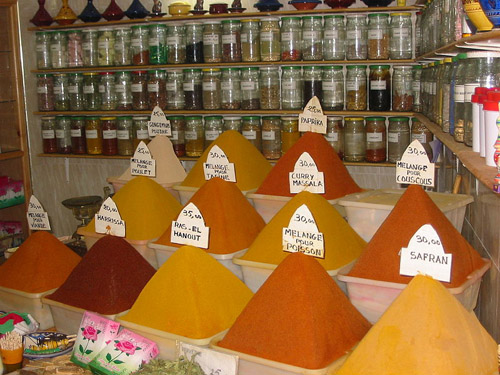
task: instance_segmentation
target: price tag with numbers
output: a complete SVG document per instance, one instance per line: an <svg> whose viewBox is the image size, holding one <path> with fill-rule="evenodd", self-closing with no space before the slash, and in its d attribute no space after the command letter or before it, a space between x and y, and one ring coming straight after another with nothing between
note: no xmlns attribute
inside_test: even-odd
<svg viewBox="0 0 500 375"><path fill-rule="evenodd" d="M50 231L51 228L47 212L44 211L44 209L37 198L33 195L32 195L29 202L28 206L27 217L28 225L31 230L43 230Z"/></svg>
<svg viewBox="0 0 500 375"><path fill-rule="evenodd" d="M318 133L323 134L327 134L327 116L323 114L323 111L319 99L315 96L311 98L305 107L303 112L299 116L299 132L305 132L309 131Z"/></svg>
<svg viewBox="0 0 500 375"><path fill-rule="evenodd" d="M400 254L400 275L413 276L419 273L425 274L431 276L437 280L446 282L450 282L451 276L452 254L446 254L438 234L430 224L425 224L419 228L410 240L407 248L402 248Z"/></svg>
<svg viewBox="0 0 500 375"><path fill-rule="evenodd" d="M108 234L119 237L125 237L125 222L121 218L119 211L115 203L111 197L108 197L103 203L100 208L99 211L95 216L95 229L96 233Z"/></svg>
<svg viewBox="0 0 500 375"><path fill-rule="evenodd" d="M396 182L400 184L413 184L425 186L434 186L434 177L435 165L430 162L426 152L422 145L418 140L414 140L407 148L403 155L401 160L396 163Z"/></svg>
<svg viewBox="0 0 500 375"><path fill-rule="evenodd" d="M293 171L289 173L290 193L294 194L299 193L302 191L308 191L312 193L322 194L325 192L324 173L318 171L315 161L308 152L303 152L296 162Z"/></svg>
<svg viewBox="0 0 500 375"><path fill-rule="evenodd" d="M209 232L210 228L206 227L203 216L198 208L194 203L189 202L182 210L176 220L172 222L171 231L171 242L183 245L190 245L202 248L207 249L209 245Z"/></svg>
<svg viewBox="0 0 500 375"><path fill-rule="evenodd" d="M131 175L136 176L156 177L156 167L155 160L152 158L151 153L147 145L141 140L131 160Z"/></svg>
<svg viewBox="0 0 500 375"><path fill-rule="evenodd" d="M203 164L205 180L210 180L211 178L218 177L226 181L232 182L236 182L235 168L234 163L230 163L228 158L222 149L218 145L213 145L210 150L208 154L206 162Z"/></svg>
<svg viewBox="0 0 500 375"><path fill-rule="evenodd" d="M162 110L159 106L155 106L152 112L150 121L148 121L148 129L149 137L153 138L158 135L172 136L170 121L166 117Z"/></svg>

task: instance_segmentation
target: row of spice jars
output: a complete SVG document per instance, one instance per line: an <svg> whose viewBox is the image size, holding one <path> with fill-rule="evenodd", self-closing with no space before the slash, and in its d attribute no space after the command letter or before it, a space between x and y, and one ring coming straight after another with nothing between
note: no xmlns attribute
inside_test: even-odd
<svg viewBox="0 0 500 375"><path fill-rule="evenodd" d="M36 32L36 56L38 69L54 69L82 67L198 63L307 60L311 61L326 60L412 59L412 22L410 13L378 13L368 15L348 15L346 22L343 15L288 17L276 18L212 21L202 23L198 22L140 25L129 27L41 32Z"/></svg>

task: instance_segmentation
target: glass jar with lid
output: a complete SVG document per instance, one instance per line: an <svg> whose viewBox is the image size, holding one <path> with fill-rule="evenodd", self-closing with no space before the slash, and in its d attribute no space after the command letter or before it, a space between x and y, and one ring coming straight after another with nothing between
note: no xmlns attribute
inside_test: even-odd
<svg viewBox="0 0 500 375"><path fill-rule="evenodd" d="M270 61L279 61L281 57L280 36L280 32L279 19L272 17L261 19L260 34L260 53L261 61L269 62Z"/></svg>
<svg viewBox="0 0 500 375"><path fill-rule="evenodd" d="M201 69L184 69L183 72L184 74L183 87L185 106L185 110L200 110L203 108L202 95L202 73Z"/></svg>
<svg viewBox="0 0 500 375"><path fill-rule="evenodd" d="M67 35L66 31L55 31L51 33L51 39L50 44L51 58L52 68L56 69L61 68L67 68L68 66L67 40Z"/></svg>
<svg viewBox="0 0 500 375"><path fill-rule="evenodd" d="M259 67L242 67L241 70L241 79L240 83L242 99L241 105L241 109L247 110L251 110L260 109L260 95L259 72Z"/></svg>
<svg viewBox="0 0 500 375"><path fill-rule="evenodd" d="M85 126L85 117L71 117L71 127L70 131L71 139L71 149L73 154L86 154L86 149Z"/></svg>
<svg viewBox="0 0 500 375"><path fill-rule="evenodd" d="M321 16L303 16L302 19L302 56L303 60L307 61L314 60L323 60L323 20Z"/></svg>
<svg viewBox="0 0 500 375"><path fill-rule="evenodd" d="M222 68L221 89L221 109L240 109L241 105L240 71L240 68Z"/></svg>
<svg viewBox="0 0 500 375"><path fill-rule="evenodd" d="M450 108L450 134L452 134L457 142L463 142L464 132L464 114L465 82L465 76L470 60L467 59L467 53L458 54L458 62L454 78L452 82L452 87L454 87L453 94L453 100L452 105ZM451 111L453 107L453 113Z"/></svg>
<svg viewBox="0 0 500 375"><path fill-rule="evenodd" d="M220 69L216 68L209 68L205 69L202 69L203 75L202 85L203 93L202 97L203 101L203 109L208 109L212 110L221 108L221 73Z"/></svg>
<svg viewBox="0 0 500 375"><path fill-rule="evenodd" d="M54 88L54 78L52 74L37 74L37 87L38 109L40 111L53 111L55 107Z"/></svg>
<svg viewBox="0 0 500 375"><path fill-rule="evenodd" d="M281 36L281 61L299 61L302 57L302 36L301 17L282 17Z"/></svg>
<svg viewBox="0 0 500 375"><path fill-rule="evenodd" d="M366 110L367 106L367 88L366 65L347 65L346 90L347 103L346 106L347 110Z"/></svg>
<svg viewBox="0 0 500 375"><path fill-rule="evenodd" d="M132 61L134 65L149 65L149 25L135 25L131 27L132 31L131 44Z"/></svg>
<svg viewBox="0 0 500 375"><path fill-rule="evenodd" d="M67 46L68 54L68 67L83 67L83 61L82 38L82 30L68 30L67 33L68 42Z"/></svg>
<svg viewBox="0 0 500 375"><path fill-rule="evenodd" d="M392 111L411 111L413 107L414 97L413 99L412 80L412 66L393 66L392 91Z"/></svg>
<svg viewBox="0 0 500 375"><path fill-rule="evenodd" d="M344 140L344 160L348 162L359 162L364 161L366 154L366 135L364 121L363 117L345 117Z"/></svg>
<svg viewBox="0 0 500 375"><path fill-rule="evenodd" d="M391 108L391 88L390 65L370 65L369 86L369 109L372 111L389 111Z"/></svg>
<svg viewBox="0 0 500 375"><path fill-rule="evenodd" d="M82 45L83 51L83 62L85 67L91 67L98 66L98 38L99 34L97 30L93 29L83 29L83 41Z"/></svg>
<svg viewBox="0 0 500 375"><path fill-rule="evenodd" d="M36 32L36 39L35 44L37 67L39 69L49 69L52 67L51 60L51 50L50 46L51 42L51 36L50 32L40 31L42 32Z"/></svg>
<svg viewBox="0 0 500 375"><path fill-rule="evenodd" d="M72 152L71 143L71 118L67 116L56 116L56 125L55 129L57 146L57 153L64 154L69 154Z"/></svg>
<svg viewBox="0 0 500 375"><path fill-rule="evenodd" d="M103 137L102 148L103 146L102 154L110 156L118 153L117 125L116 121L116 117L101 117L101 125Z"/></svg>
<svg viewBox="0 0 500 375"><path fill-rule="evenodd" d="M100 72L100 78L99 91L101 98L101 110L115 110L117 105L115 90L115 81L114 72Z"/></svg>
<svg viewBox="0 0 500 375"><path fill-rule="evenodd" d="M395 163L401 159L403 155L410 143L410 136L409 117L389 117L388 138L388 162Z"/></svg>
<svg viewBox="0 0 500 375"><path fill-rule="evenodd" d="M86 117L85 122L85 134L86 140L87 154L93 155L97 155L102 154L102 133L100 121L99 117L95 117Z"/></svg>
<svg viewBox="0 0 500 375"><path fill-rule="evenodd" d="M118 154L124 156L129 156L133 155L135 151L133 141L133 121L132 116L121 116L117 118L117 142Z"/></svg>
<svg viewBox="0 0 500 375"><path fill-rule="evenodd" d="M262 150L262 141L260 121L260 116L242 116L242 135L260 151Z"/></svg>
<svg viewBox="0 0 500 375"><path fill-rule="evenodd" d="M69 83L67 74L54 74L54 107L56 111L68 111L70 108L69 94L68 89Z"/></svg>
<svg viewBox="0 0 500 375"><path fill-rule="evenodd" d="M172 110L184 109L185 104L185 100L183 88L183 70L177 69L167 71L166 89L167 101L167 109Z"/></svg>
<svg viewBox="0 0 500 375"><path fill-rule="evenodd" d="M342 66L334 65L323 66L322 81L322 92L323 98L322 107L326 110L339 111L344 109L344 74Z"/></svg>
<svg viewBox="0 0 500 375"><path fill-rule="evenodd" d="M148 145L149 141L150 141L148 127L148 122L149 118L146 116L133 116L133 136L134 134L133 143L133 147L135 151L141 141Z"/></svg>
<svg viewBox="0 0 500 375"><path fill-rule="evenodd" d="M344 60L346 57L346 30L344 22L344 15L328 15L324 17L324 29L323 33L324 37L323 44L323 54L325 60Z"/></svg>
<svg viewBox="0 0 500 375"><path fill-rule="evenodd" d="M303 106L305 107L311 98L312 99L315 95L319 100L321 104L323 102L322 81L322 77L323 67L319 66L304 66L303 93Z"/></svg>
<svg viewBox="0 0 500 375"><path fill-rule="evenodd" d="M119 66L127 66L132 65L131 44L131 36L132 32L130 28L126 27L115 29L114 57L114 65Z"/></svg>
<svg viewBox="0 0 500 375"><path fill-rule="evenodd" d="M174 152L177 157L181 157L185 155L185 132L186 122L184 116L169 116L168 119L170 123L172 135L171 135L170 139L173 145Z"/></svg>
<svg viewBox="0 0 500 375"><path fill-rule="evenodd" d="M186 30L183 24L170 23L167 28L167 63L172 64L182 64L186 62Z"/></svg>
<svg viewBox="0 0 500 375"><path fill-rule="evenodd" d="M133 71L132 73L131 96L132 94L132 106L133 110L144 110L149 109L148 94L148 75L146 71Z"/></svg>
<svg viewBox="0 0 500 375"><path fill-rule="evenodd" d="M204 150L204 128L202 118L202 116L187 116L186 119L185 140L185 144L186 156L191 157L200 157Z"/></svg>
<svg viewBox="0 0 500 375"><path fill-rule="evenodd" d="M262 119L262 153L265 158L273 160L281 158L281 122L279 116L263 116Z"/></svg>
<svg viewBox="0 0 500 375"><path fill-rule="evenodd" d="M84 104L83 81L83 73L69 73L69 84L68 89L70 105L70 111L80 111L84 110Z"/></svg>
<svg viewBox="0 0 500 375"><path fill-rule="evenodd" d="M387 151L386 146L386 125L384 117L366 117L366 155L365 159L367 162L371 162L375 163L380 162L384 162L386 159L386 155Z"/></svg>
<svg viewBox="0 0 500 375"><path fill-rule="evenodd" d="M99 87L100 79L98 73L91 72L83 73L83 84L84 106L85 110L92 111L100 110L101 106L101 97L99 93Z"/></svg>
<svg viewBox="0 0 500 375"><path fill-rule="evenodd" d="M115 43L115 38L114 34L113 29L109 28L99 28L98 47L98 66L110 66L114 65L115 55L114 57L115 51L114 45Z"/></svg>
<svg viewBox="0 0 500 375"><path fill-rule="evenodd" d="M411 13L392 13L390 23L390 33L389 54L391 59L412 59L412 32Z"/></svg>
<svg viewBox="0 0 500 375"><path fill-rule="evenodd" d="M260 109L280 109L280 87L279 72L277 67L260 67Z"/></svg>
<svg viewBox="0 0 500 375"><path fill-rule="evenodd" d="M152 24L149 28L149 58L150 64L156 65L163 64L167 64L167 26L164 24Z"/></svg>
<svg viewBox="0 0 500 375"><path fill-rule="evenodd" d="M389 14L383 13L368 14L368 59L389 59Z"/></svg>
<svg viewBox="0 0 500 375"><path fill-rule="evenodd" d="M281 119L281 155L283 155L298 141L300 137L300 133L298 129L298 116L282 116Z"/></svg>
<svg viewBox="0 0 500 375"><path fill-rule="evenodd" d="M223 120L222 116L206 116L204 119L205 123L204 127L205 139L204 144L204 148L207 149L213 141L215 141L223 131Z"/></svg>
<svg viewBox="0 0 500 375"><path fill-rule="evenodd" d="M253 62L260 61L260 25L258 19L245 19L241 21L242 26L241 35L241 44L242 62Z"/></svg>
<svg viewBox="0 0 500 375"><path fill-rule="evenodd" d="M161 108L161 109L165 109L167 105L166 80L166 71L162 70L149 70L148 73L148 81L147 85L148 97L149 109L153 109L157 106Z"/></svg>
<svg viewBox="0 0 500 375"><path fill-rule="evenodd" d="M329 144L333 147L340 159L343 159L344 155L344 130L343 121L342 117L338 116L327 116L327 130L325 136L325 138Z"/></svg>
<svg viewBox="0 0 500 375"><path fill-rule="evenodd" d="M425 150L430 161L432 161L433 153L430 143L433 139L433 135L431 131L421 122L416 118L412 118L411 135L410 143L417 139L421 143Z"/></svg>
<svg viewBox="0 0 500 375"><path fill-rule="evenodd" d="M300 66L282 66L281 87L281 99L282 109L301 109L303 104L303 86L302 75Z"/></svg>
<svg viewBox="0 0 500 375"><path fill-rule="evenodd" d="M43 149L43 153L57 153L57 144L55 134L55 117L50 116L45 116L41 118L42 145Z"/></svg>
<svg viewBox="0 0 500 375"><path fill-rule="evenodd" d="M367 33L366 16L358 14L356 15L347 15L346 32L346 56L347 60L367 60Z"/></svg>
<svg viewBox="0 0 500 375"><path fill-rule="evenodd" d="M116 109L121 111L126 110L132 110L132 94L131 90L132 80L131 73L127 71L115 72L115 90L117 106Z"/></svg>
<svg viewBox="0 0 500 375"><path fill-rule="evenodd" d="M228 117L224 117L223 120L224 131L229 130L234 130L238 132L241 132L241 117L237 116L232 116Z"/></svg>
<svg viewBox="0 0 500 375"><path fill-rule="evenodd" d="M222 61L222 29L220 21L208 21L203 24L203 54L205 63L216 63Z"/></svg>
<svg viewBox="0 0 500 375"><path fill-rule="evenodd" d="M241 40L241 20L221 20L222 28L222 34L221 38L222 46L222 62L238 62L242 61Z"/></svg>
<svg viewBox="0 0 500 375"><path fill-rule="evenodd" d="M204 63L203 46L203 24L200 22L189 22L185 24L186 30L186 63L190 64L197 63Z"/></svg>
<svg viewBox="0 0 500 375"><path fill-rule="evenodd" d="M421 83L422 65L414 65L412 69L412 90L414 101L412 110L416 112L421 112L422 108L421 103L421 98L420 94L421 90ZM447 99L442 103L449 103L449 82L446 90L446 85L443 81L443 95L447 89ZM448 74L445 75L448 76Z"/></svg>

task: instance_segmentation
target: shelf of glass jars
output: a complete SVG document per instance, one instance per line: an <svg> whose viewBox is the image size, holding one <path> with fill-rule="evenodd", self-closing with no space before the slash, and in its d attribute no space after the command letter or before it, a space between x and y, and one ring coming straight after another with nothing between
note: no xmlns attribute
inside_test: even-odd
<svg viewBox="0 0 500 375"><path fill-rule="evenodd" d="M297 115L303 112L300 110L162 110L167 115L225 115L232 115L239 114L248 116L253 115ZM106 111L48 111L47 112L35 111L33 115L52 116L81 116L85 115L92 116L103 116L150 115L152 111L151 110L143 111ZM368 116L413 116L414 112L377 111L350 111L344 110L342 111L324 111L324 115L343 116L357 116L361 117Z"/></svg>
<svg viewBox="0 0 500 375"><path fill-rule="evenodd" d="M448 133L442 131L441 127L431 121L425 116L421 114L415 114L415 117L421 121L446 147L455 154L466 168L479 180L487 187L493 189L494 179L497 173L497 168L488 166L485 163L485 159L479 156L479 153L473 152L471 147L466 146L464 143L460 143L455 141L453 136Z"/></svg>
<svg viewBox="0 0 500 375"><path fill-rule="evenodd" d="M10 160L23 157L24 156L24 152L20 150L17 151L1 152L0 153L0 161L6 160Z"/></svg>
<svg viewBox="0 0 500 375"><path fill-rule="evenodd" d="M68 25L57 25L42 27L29 27L28 31L56 30L63 29L70 29L94 27L104 27L141 24L201 20L221 19L230 18L234 19L241 18L258 18L272 16L276 17L285 16L295 16L333 14L339 14L366 13L375 12L379 13L390 12L404 12L421 10L422 8L418 6L395 6L393 7L368 7L346 8L324 9L302 10L303 11L293 10L287 10L271 12L253 12L233 13L217 14L195 15L168 17L160 17L140 19L131 19L115 21L79 23Z"/></svg>

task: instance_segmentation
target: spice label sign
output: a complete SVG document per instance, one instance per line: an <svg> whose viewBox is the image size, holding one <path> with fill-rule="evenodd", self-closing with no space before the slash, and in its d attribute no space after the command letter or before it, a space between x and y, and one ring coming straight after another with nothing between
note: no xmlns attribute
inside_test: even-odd
<svg viewBox="0 0 500 375"><path fill-rule="evenodd" d="M27 217L28 225L30 230L43 230L50 231L51 228L47 212L45 212L42 206L37 198L33 195L32 195L29 202L28 206Z"/></svg>
<svg viewBox="0 0 500 375"><path fill-rule="evenodd" d="M324 173L318 171L315 161L308 152L303 152L296 162L293 171L289 173L290 194L295 194L304 191L308 191L312 193L321 194L325 193Z"/></svg>
<svg viewBox="0 0 500 375"><path fill-rule="evenodd" d="M108 234L119 237L125 237L125 222L122 220L115 202L114 202L110 196L104 202L95 216L95 229L96 233Z"/></svg>
<svg viewBox="0 0 500 375"><path fill-rule="evenodd" d="M401 160L396 163L396 182L400 184L413 184L425 186L434 186L435 165L429 161L427 154L421 143L417 140L414 140L407 148L402 157Z"/></svg>
<svg viewBox="0 0 500 375"><path fill-rule="evenodd" d="M223 150L219 146L213 145L208 154L206 162L203 164L204 168L204 172L205 180L209 180L215 177L218 177L226 181L231 182L236 182L236 179L234 163L230 163L229 160Z"/></svg>
<svg viewBox="0 0 500 375"><path fill-rule="evenodd" d="M178 356L183 356L190 361L193 360L199 365L205 374L216 375L237 375L238 371L238 356L218 352L214 350L193 345L182 342L178 342L177 351Z"/></svg>
<svg viewBox="0 0 500 375"><path fill-rule="evenodd" d="M150 150L144 142L141 140L131 160L131 175L136 176L156 177L156 169L155 160L151 156Z"/></svg>
<svg viewBox="0 0 500 375"><path fill-rule="evenodd" d="M155 106L152 112L150 121L148 121L148 131L150 138L154 137L158 135L170 136L172 135L171 130L171 126L170 122L166 117L162 110L159 106Z"/></svg>
<svg viewBox="0 0 500 375"><path fill-rule="evenodd" d="M305 132L309 131L318 133L323 134L327 134L327 116L323 114L322 108L318 98L315 96L311 98L305 107L303 112L299 116L299 132Z"/></svg>
<svg viewBox="0 0 500 375"><path fill-rule="evenodd" d="M191 202L183 208L176 220L172 222L171 231L171 242L174 243L184 245L190 245L205 249L208 249L209 237L209 232L210 228L206 227L203 216L197 206Z"/></svg>
<svg viewBox="0 0 500 375"><path fill-rule="evenodd" d="M437 280L446 282L450 282L451 276L452 254L445 254L440 238L434 228L429 224L425 224L416 232L410 240L407 248L402 248L400 254L400 275L414 276L420 273L431 276Z"/></svg>
<svg viewBox="0 0 500 375"><path fill-rule="evenodd" d="M314 218L308 207L304 203L295 211L290 220L288 227L283 228L282 235L282 249L286 252L300 252L316 258L324 259L325 255L324 246L324 235L319 231Z"/></svg>

